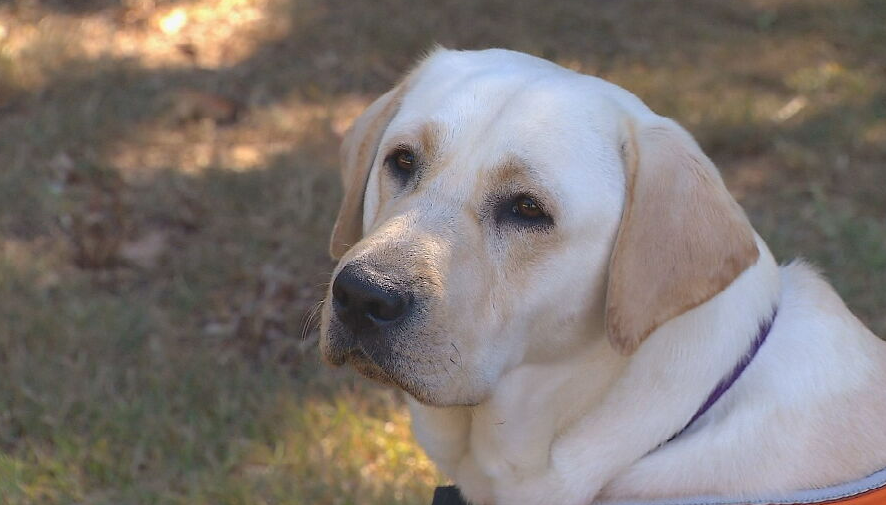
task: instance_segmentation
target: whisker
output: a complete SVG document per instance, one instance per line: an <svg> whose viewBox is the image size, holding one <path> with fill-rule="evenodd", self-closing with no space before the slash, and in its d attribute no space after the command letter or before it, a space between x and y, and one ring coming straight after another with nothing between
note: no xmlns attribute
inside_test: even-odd
<svg viewBox="0 0 886 505"><path fill-rule="evenodd" d="M454 342L450 342L451 345L455 350L458 356L459 361L457 365L459 366L459 368L463 370L463 363L462 358L460 354L460 352ZM452 358L449 359L452 360Z"/></svg>
<svg viewBox="0 0 886 505"><path fill-rule="evenodd" d="M325 301L326 300L322 299L314 304L312 308L308 312L302 330L301 339L303 343L307 341L309 333L313 330L319 328L319 324L314 324L318 314L319 314Z"/></svg>

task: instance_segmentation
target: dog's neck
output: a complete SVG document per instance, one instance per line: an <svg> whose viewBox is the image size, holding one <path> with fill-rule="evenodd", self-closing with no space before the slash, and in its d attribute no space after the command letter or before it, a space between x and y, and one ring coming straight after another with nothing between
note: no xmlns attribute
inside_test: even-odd
<svg viewBox="0 0 886 505"><path fill-rule="evenodd" d="M758 238L760 257L757 263L745 271L725 290L707 302L663 325L631 356L623 356L614 351L602 335L581 351L573 352L550 365L534 364L520 365L504 376L491 399L475 411L474 422L509 423L509 428L497 430L502 445L515 444L519 447L501 448L504 455L520 453L528 468L547 462L546 456L536 463L532 461L533 448L523 446L523 441L539 435L541 427L527 425L525 434L519 433L520 423L534 423L545 426L551 438L579 430L612 444L612 449L600 449L608 458L592 457L581 461L598 461L601 467L588 474L613 476L682 430L717 385L747 353L759 333L760 323L771 317L780 295L778 267L764 242ZM526 398L553 398L535 405ZM539 455L548 451L539 449Z"/></svg>
<svg viewBox="0 0 886 505"><path fill-rule="evenodd" d="M711 399L711 393L726 379L736 380L740 374L732 377L737 365L747 358L750 349L755 351L761 335L768 333L767 322L771 321L781 293L778 267L764 241L757 236L757 243L760 253L759 261L745 271L726 289L707 302L668 322L653 333L634 355L628 356L619 376L612 379L613 388L604 396L622 398L622 385L635 392L637 387L661 387L666 391L668 383L675 387L678 394L653 398L648 406L649 410L671 412L670 426L662 425L654 447L685 428Z"/></svg>
<svg viewBox="0 0 886 505"><path fill-rule="evenodd" d="M710 410L718 401L738 380L753 360L767 339L777 314L778 308L774 307L772 315L761 322L756 336L747 352L738 361L728 375L725 375L711 392L705 401L691 418L687 425L669 439L668 442L672 441L691 428L695 422Z"/></svg>

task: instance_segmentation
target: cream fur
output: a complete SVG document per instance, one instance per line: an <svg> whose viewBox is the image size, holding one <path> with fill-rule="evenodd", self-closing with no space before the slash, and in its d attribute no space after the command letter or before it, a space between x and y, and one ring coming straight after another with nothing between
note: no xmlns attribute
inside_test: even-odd
<svg viewBox="0 0 886 505"><path fill-rule="evenodd" d="M706 493L748 496L828 485L865 476L886 465L886 345L859 322L824 280L801 262L779 268L762 239L750 230L759 256L720 283L714 295L683 296L701 303L654 325L648 337L627 356L611 346L604 323L610 260L627 200L623 147L626 124L660 125L664 122L629 92L599 79L577 74L540 59L504 50L465 52L437 50L413 72L393 117L361 124L381 123L365 137L377 139L377 155L359 170L368 171L362 210L345 219L362 219L363 239L347 250L348 238L336 241L342 266L356 259L372 259L421 279L432 306L401 351L415 365L396 371L409 386L414 436L472 504L583 505L602 499L681 497ZM534 184L554 210L555 230L544 235L493 230L483 214L488 195L507 186L491 187L510 160L519 159L532 171L514 184ZM779 312L766 343L740 379L693 428L665 446L658 446L683 427L715 385L740 360L775 305ZM415 188L394 189L381 167L384 155L405 140L423 144L433 162ZM321 348L327 353L337 337L329 302L323 308ZM619 273L634 288L654 274L638 276ZM692 140L679 129L674 149L683 149ZM680 258L713 247L702 237L701 247ZM624 312L642 318L644 306ZM729 226L748 226L740 215ZM348 142L371 152L359 138Z"/></svg>

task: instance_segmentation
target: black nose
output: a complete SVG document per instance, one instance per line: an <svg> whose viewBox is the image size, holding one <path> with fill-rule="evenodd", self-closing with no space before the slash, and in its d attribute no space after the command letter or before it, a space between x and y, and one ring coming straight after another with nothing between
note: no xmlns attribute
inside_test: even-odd
<svg viewBox="0 0 886 505"><path fill-rule="evenodd" d="M399 290L387 279L358 265L348 264L340 271L333 282L332 293L336 312L341 320L356 332L365 331L391 324L404 318L411 299L410 295Z"/></svg>

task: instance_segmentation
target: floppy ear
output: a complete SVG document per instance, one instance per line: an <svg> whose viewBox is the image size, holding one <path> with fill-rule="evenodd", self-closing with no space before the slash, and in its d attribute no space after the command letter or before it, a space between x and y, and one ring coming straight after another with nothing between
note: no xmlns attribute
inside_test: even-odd
<svg viewBox="0 0 886 505"><path fill-rule="evenodd" d="M743 211L728 192L716 168L687 131L672 121L662 118L651 125L635 128L633 124L627 125L623 147L626 176L626 199L620 227L611 259L606 302L606 330L614 347L624 354L630 354L656 329L669 320L707 301L724 289L742 272L757 261L759 255L753 230Z"/></svg>
<svg viewBox="0 0 886 505"><path fill-rule="evenodd" d="M380 141L387 126L398 110L405 85L401 84L375 100L355 121L345 135L340 152L342 177L344 189L344 195L332 233L330 245L330 255L337 260L362 237L362 230L364 193L372 164L376 156Z"/></svg>

